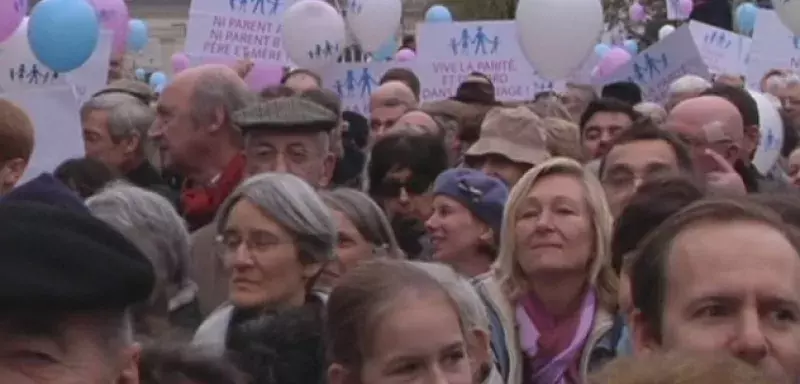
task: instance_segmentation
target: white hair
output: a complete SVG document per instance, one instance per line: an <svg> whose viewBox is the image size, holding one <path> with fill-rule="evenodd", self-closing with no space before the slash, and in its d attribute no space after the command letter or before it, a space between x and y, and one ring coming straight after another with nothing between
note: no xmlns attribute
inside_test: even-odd
<svg viewBox="0 0 800 384"><path fill-rule="evenodd" d="M699 76L693 75L684 75L671 83L668 89L668 95L672 96L675 95L698 94L712 87L711 82Z"/></svg>
<svg viewBox="0 0 800 384"><path fill-rule="evenodd" d="M337 242L337 229L330 210L311 186L295 175L284 173L263 173L247 179L229 196L219 209L217 215L217 230L220 234L224 229L231 210L241 199L245 199L259 208L263 214L274 220L295 237L303 261L314 263L326 262L332 259Z"/></svg>
<svg viewBox="0 0 800 384"><path fill-rule="evenodd" d="M190 237L183 220L169 201L156 193L134 186L122 181L116 181L85 201L94 216L102 220L121 233L141 250L153 263L159 283L170 290L173 294L191 283L188 273L188 262L190 246Z"/></svg>
<svg viewBox="0 0 800 384"><path fill-rule="evenodd" d="M411 264L425 272L441 284L447 293L457 305L462 322L471 330L478 330L490 334L490 322L487 310L477 291L467 279L458 274L455 270L448 266L440 263L412 261Z"/></svg>

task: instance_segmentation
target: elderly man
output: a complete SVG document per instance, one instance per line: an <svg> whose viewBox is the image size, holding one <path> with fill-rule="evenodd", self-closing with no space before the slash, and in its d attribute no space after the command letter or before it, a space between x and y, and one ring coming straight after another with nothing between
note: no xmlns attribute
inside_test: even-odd
<svg viewBox="0 0 800 384"><path fill-rule="evenodd" d="M700 96L682 102L675 106L668 116L665 125L667 130L677 135L690 146L694 163L698 171L705 175L707 181L713 189L726 191L732 193L745 193L745 188L743 179L735 170L740 161L744 146L744 125L743 118L734 104L724 98L717 96Z"/></svg>
<svg viewBox="0 0 800 384"><path fill-rule="evenodd" d="M160 96L156 110L157 117L149 132L163 151L163 162L166 167L175 170L186 178L181 197L181 209L192 230L198 229L212 220L218 207L240 182L244 171L244 157L241 151L241 135L231 119L232 112L245 106L248 101L254 98L241 78L229 66L207 65L188 69L177 75Z"/></svg>
<svg viewBox="0 0 800 384"><path fill-rule="evenodd" d="M153 289L155 278L154 269L146 257L120 234L88 213L27 202L1 202L0 210L0 246L3 250L0 284L0 340L0 382L52 384L71 383L139 383L138 362L140 348L134 341L134 325L131 316L131 307L148 299Z"/></svg>
<svg viewBox="0 0 800 384"><path fill-rule="evenodd" d="M370 114L371 134L373 142L385 134L400 118L404 114L408 111L414 109L418 106L414 93L405 83L398 81L389 81L378 87L370 96Z"/></svg>
<svg viewBox="0 0 800 384"><path fill-rule="evenodd" d="M686 75L677 79L670 84L667 94L667 102L665 103L665 107L668 111L684 100L699 96L703 92L711 88L712 84L707 80L701 77L694 75Z"/></svg>
<svg viewBox="0 0 800 384"><path fill-rule="evenodd" d="M11 102L0 98L0 139L0 175L0 196L9 191L18 183L25 171L33 151L34 143L34 127L26 112Z"/></svg>

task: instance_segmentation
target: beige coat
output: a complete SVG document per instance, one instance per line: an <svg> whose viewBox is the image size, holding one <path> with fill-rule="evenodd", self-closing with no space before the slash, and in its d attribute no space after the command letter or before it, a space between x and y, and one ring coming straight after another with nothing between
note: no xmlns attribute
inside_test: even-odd
<svg viewBox="0 0 800 384"><path fill-rule="evenodd" d="M197 295L202 315L207 316L228 299L228 275L224 267L222 249L216 242L216 232L215 223L213 222L195 231L192 235L189 268L190 277L198 286L199 290Z"/></svg>
<svg viewBox="0 0 800 384"><path fill-rule="evenodd" d="M500 319L505 336L505 344L508 348L509 364L509 374L506 384L521 384L523 380L523 362L524 356L520 345L515 313L515 309L504 294L499 283L489 272L488 273L477 278L475 284L479 294L485 299L490 311L497 313ZM598 307L598 309L593 326L581 355L580 364L581 381L584 382L590 370L591 360L593 352L603 338L610 333L614 323L613 315Z"/></svg>

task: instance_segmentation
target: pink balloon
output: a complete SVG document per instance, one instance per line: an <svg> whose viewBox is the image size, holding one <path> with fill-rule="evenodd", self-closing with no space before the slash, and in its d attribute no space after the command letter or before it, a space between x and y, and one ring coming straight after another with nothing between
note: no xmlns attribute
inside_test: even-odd
<svg viewBox="0 0 800 384"><path fill-rule="evenodd" d="M679 4L678 2L680 15L683 18L689 18L693 9L693 0L679 0Z"/></svg>
<svg viewBox="0 0 800 384"><path fill-rule="evenodd" d="M13 35L20 25L28 10L28 0L2 0L0 3L0 43L1 43Z"/></svg>
<svg viewBox="0 0 800 384"><path fill-rule="evenodd" d="M279 84L283 74L283 67L279 65L268 65L260 63L256 63L248 75L245 80L250 89L257 92L268 86Z"/></svg>
<svg viewBox="0 0 800 384"><path fill-rule="evenodd" d="M629 15L631 20L635 22L640 22L645 21L646 17L646 12L643 6L638 2L634 2L629 9Z"/></svg>
<svg viewBox="0 0 800 384"><path fill-rule="evenodd" d="M177 74L188 68L190 65L190 59L186 54L182 52L174 53L171 58L171 62L174 74Z"/></svg>
<svg viewBox="0 0 800 384"><path fill-rule="evenodd" d="M129 17L129 12L125 0L89 0L89 2L94 8L101 26L101 28L107 29L113 32L112 55L121 55L125 53L127 49L127 41Z"/></svg>
<svg viewBox="0 0 800 384"><path fill-rule="evenodd" d="M406 48L399 50L395 55L395 60L399 62L402 62L414 60L416 57L416 55L414 51L410 49Z"/></svg>
<svg viewBox="0 0 800 384"><path fill-rule="evenodd" d="M630 53L624 49L619 47L614 47L601 59L596 68L596 76L601 78L612 75L614 72L631 59Z"/></svg>

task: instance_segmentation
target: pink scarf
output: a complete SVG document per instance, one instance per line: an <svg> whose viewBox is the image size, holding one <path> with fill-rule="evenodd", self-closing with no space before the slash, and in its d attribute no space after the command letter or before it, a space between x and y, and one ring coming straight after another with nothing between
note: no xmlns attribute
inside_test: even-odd
<svg viewBox="0 0 800 384"><path fill-rule="evenodd" d="M519 332L520 344L525 355L530 369L525 373L530 375L522 381L528 384L555 384L578 383L580 379L578 370L581 352L591 331L596 309L596 295L593 289L585 295L581 308L572 315L567 318L557 321L544 310L542 304L531 294L521 300L516 309L516 319L519 326Z"/></svg>

